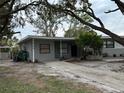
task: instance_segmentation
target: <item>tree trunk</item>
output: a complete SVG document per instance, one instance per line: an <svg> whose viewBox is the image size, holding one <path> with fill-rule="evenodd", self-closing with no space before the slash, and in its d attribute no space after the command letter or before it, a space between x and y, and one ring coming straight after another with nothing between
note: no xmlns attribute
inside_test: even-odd
<svg viewBox="0 0 124 93"><path fill-rule="evenodd" d="M114 40L118 42L120 44L124 46L124 38L121 37L117 35L106 29L101 29L100 31L108 35Z"/></svg>

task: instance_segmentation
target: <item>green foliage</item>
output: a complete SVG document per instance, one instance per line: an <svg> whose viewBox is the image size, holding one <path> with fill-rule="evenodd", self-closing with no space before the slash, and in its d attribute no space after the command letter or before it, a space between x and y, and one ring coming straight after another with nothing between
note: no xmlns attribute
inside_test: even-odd
<svg viewBox="0 0 124 93"><path fill-rule="evenodd" d="M89 27L79 22L79 21L72 17L69 17L68 22L69 20L68 24L70 21L70 25L67 31L65 31L64 37L77 37L80 33L82 31L91 31L93 30ZM89 22L89 23L93 22L93 19L88 15L84 13L77 13L78 16L87 22Z"/></svg>
<svg viewBox="0 0 124 93"><path fill-rule="evenodd" d="M11 46L9 47L16 46L17 45L18 39L15 37L14 37L10 39L5 37L6 38L1 39L0 41L0 45L5 46Z"/></svg>
<svg viewBox="0 0 124 93"><path fill-rule="evenodd" d="M92 31L89 27L85 26L84 27L78 26L80 27L73 26L75 27L70 28L66 31L65 32L64 37L78 37L82 31Z"/></svg>
<svg viewBox="0 0 124 93"><path fill-rule="evenodd" d="M76 41L77 45L84 49L93 49L94 54L100 54L100 52L102 48L103 44L103 39L102 41L101 36L98 36L96 32L92 31L84 31L80 32L80 33L78 37L76 37Z"/></svg>
<svg viewBox="0 0 124 93"><path fill-rule="evenodd" d="M22 26L22 27L24 26L26 21L32 23L33 21L34 16L38 14L39 15L37 12L39 9L39 8L44 10L47 12L46 15L48 18L52 19L53 15L50 14L54 12L56 12L58 18L58 14L69 17L72 17L80 22L81 24L86 25L94 29L102 32L108 35L114 39L116 41L123 45L124 45L124 42L122 38L121 38L117 35L113 33L107 29L105 27L101 20L96 16L94 11L91 6L92 5L89 0L51 0L27 0L30 2L26 2L26 0L1 0L0 5L0 21L3 23L0 23L0 39L4 36L12 37L14 33L15 34L16 34L13 30L14 27ZM89 15L91 18L99 23L99 25L92 24L88 21L85 20L85 17L79 16L83 14L84 15ZM123 11L124 9L120 6L123 5L123 2L119 0L113 0L111 1L115 1L115 5L116 3L119 9L123 14ZM113 10L115 11L107 11L109 12L113 12L119 10L117 9ZM87 18L89 16L86 16L86 20ZM4 5L3 2L6 2ZM46 11L45 8L48 8ZM24 15L25 13L25 16L21 16ZM56 26L55 28L57 28ZM24 12L21 12L22 11ZM53 12L50 12L51 11ZM45 16L45 13L44 14ZM5 29L2 29L3 28Z"/></svg>
<svg viewBox="0 0 124 93"><path fill-rule="evenodd" d="M43 6L45 5L39 5L41 6L36 8L37 13L37 17L33 19L35 20L32 21L33 26L37 29L33 31L43 36L51 37L55 37L56 36L56 32L57 32L60 26L62 26L63 18L66 17L62 14L57 12L53 9L49 7Z"/></svg>
<svg viewBox="0 0 124 93"><path fill-rule="evenodd" d="M19 51L16 55L15 53L16 58L15 61L28 61L29 53L27 51L23 50Z"/></svg>
<svg viewBox="0 0 124 93"><path fill-rule="evenodd" d="M0 46L9 46L10 48L1 49L1 52L7 52L10 51L13 54L14 53L14 54L18 52L19 49L19 45L17 43L18 43L18 39L16 37L13 37L14 38L8 39L8 38L4 38L0 40ZM11 49L10 49L11 48Z"/></svg>

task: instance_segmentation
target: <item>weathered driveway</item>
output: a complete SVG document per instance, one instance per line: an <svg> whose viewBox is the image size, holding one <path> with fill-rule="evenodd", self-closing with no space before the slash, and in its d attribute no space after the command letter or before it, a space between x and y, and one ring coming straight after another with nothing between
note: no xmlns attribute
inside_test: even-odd
<svg viewBox="0 0 124 93"><path fill-rule="evenodd" d="M103 93L124 93L124 73L118 73L108 70L97 69L97 68L86 67L82 65L80 65L64 62L50 62L52 63L48 63L45 65L51 69L51 71L55 71L54 72L59 74L59 75L63 76L67 79L74 79L72 80L80 82L84 83L87 83L93 85L94 85L103 91L105 92Z"/></svg>
<svg viewBox="0 0 124 93"><path fill-rule="evenodd" d="M47 62L44 64L35 64L19 63L11 62L7 61L9 62L0 62L0 66L8 66L13 68L17 68L18 73L25 72L30 72L35 71L33 72L44 74L44 75L59 76L59 78L63 79L72 80L75 82L80 82L85 83L90 85L94 85L96 87L100 89L105 93L124 93L124 72L115 72L109 69L104 68L105 65L104 65L102 69L100 68L102 67L98 68L95 66L101 66L102 64L109 64L104 62L98 63L97 62L91 63L90 62L84 63L79 63L75 64L69 63L62 61L51 62ZM118 65L124 65L124 63L118 63L114 65L120 64ZM106 67L109 68L110 66ZM88 65L89 64L91 65Z"/></svg>

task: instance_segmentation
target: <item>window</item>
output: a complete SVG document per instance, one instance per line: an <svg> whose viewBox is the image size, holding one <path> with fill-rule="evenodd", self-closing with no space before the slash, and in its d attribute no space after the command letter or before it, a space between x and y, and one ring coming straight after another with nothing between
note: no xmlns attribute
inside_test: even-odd
<svg viewBox="0 0 124 93"><path fill-rule="evenodd" d="M62 54L68 54L68 44L63 44L62 47Z"/></svg>
<svg viewBox="0 0 124 93"><path fill-rule="evenodd" d="M40 44L40 53L50 53L50 44Z"/></svg>
<svg viewBox="0 0 124 93"><path fill-rule="evenodd" d="M103 48L106 48L106 39L103 43Z"/></svg>
<svg viewBox="0 0 124 93"><path fill-rule="evenodd" d="M8 48L0 48L0 52L9 52L11 50Z"/></svg>
<svg viewBox="0 0 124 93"><path fill-rule="evenodd" d="M104 42L103 47L106 48L114 48L114 41L112 40L107 40L105 41Z"/></svg>
<svg viewBox="0 0 124 93"><path fill-rule="evenodd" d="M106 48L114 48L114 41L107 41L106 44Z"/></svg>

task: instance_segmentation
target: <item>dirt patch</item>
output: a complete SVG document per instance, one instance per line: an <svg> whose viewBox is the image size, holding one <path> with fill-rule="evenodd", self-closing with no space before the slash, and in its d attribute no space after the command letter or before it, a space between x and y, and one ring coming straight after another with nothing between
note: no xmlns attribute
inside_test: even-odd
<svg viewBox="0 0 124 93"><path fill-rule="evenodd" d="M34 69L34 64L24 63L11 63L9 66L6 62L6 64L4 64L4 67L2 63L2 67L0 69L2 69L1 72L2 72L1 75L3 75L7 77L14 77L18 79L20 81L26 84L32 84L36 86L37 87L41 88L45 87L45 85L43 81L38 79L39 76ZM3 70L2 68L3 66Z"/></svg>
<svg viewBox="0 0 124 93"><path fill-rule="evenodd" d="M9 64L5 65L4 63L4 67L8 67L12 69L12 73L8 74L5 74L5 76L9 77L13 77L26 84L31 84L35 85L35 86L43 89L47 88L47 86L45 82L43 81L45 80L47 81L46 79L48 78L46 77L50 78L51 76L46 76L42 75L42 73L40 74L37 73L38 68L41 68L43 72L43 69L45 73L46 72L48 74L52 74L53 72L51 73L50 71L52 70L49 68L45 67L45 64L44 66L42 65L39 66L39 64L35 64L23 63L10 63L12 64L7 65ZM78 89L79 87L79 89L84 88L85 90L85 88L89 90L94 91L93 93L103 93L98 89L96 89L96 87L88 85L89 84L77 83L76 82L72 83L69 83L70 85L70 87L74 84L74 88ZM60 74L60 77L57 77L53 76L55 78L59 80L63 80L61 77L60 79L61 75ZM67 79L68 80L64 80L64 81L68 83L68 82L72 82L74 81L72 81ZM52 82L54 79L51 79Z"/></svg>
<svg viewBox="0 0 124 93"><path fill-rule="evenodd" d="M3 64L2 65L10 67L15 71L10 75L17 78L25 83L29 83L41 88L46 87L46 86L43 79L41 75L46 75L45 77L46 79L46 76L51 77L49 76L54 76L54 77L58 76L57 78L61 79L62 80L69 81L69 80L73 82L74 80L74 84L78 84L79 82L81 83L78 87L84 86L89 87L89 89L93 90L97 90L97 88L101 90L105 93L124 93L119 91L124 91L123 87L124 85L124 74L120 68L120 66L123 66L124 64L124 63L110 63L102 62L96 61L98 62L93 62L89 61L77 64L73 64L61 61L62 62L58 61L60 62L51 62L44 64L23 63L19 63ZM111 71L115 69L119 71ZM98 93L102 93L100 92L95 92ZM117 69L119 68L120 70Z"/></svg>
<svg viewBox="0 0 124 93"><path fill-rule="evenodd" d="M65 62L58 62L48 63L47 65L57 72L58 74L59 72L61 76L63 76L67 79L73 79L74 81L78 81L82 83L88 83L89 85L93 85L100 89L106 93L123 93L124 91L123 87L124 85L124 73L118 73L110 70L112 69L116 67L117 67L117 63L113 65L112 64L114 63L107 64L106 66L106 62L89 62L91 61L88 62L78 63L78 65L73 64ZM121 63L122 64L118 64L118 66L123 64Z"/></svg>
<svg viewBox="0 0 124 93"><path fill-rule="evenodd" d="M116 72L120 72L124 73L124 65L119 66L118 68L110 70Z"/></svg>

